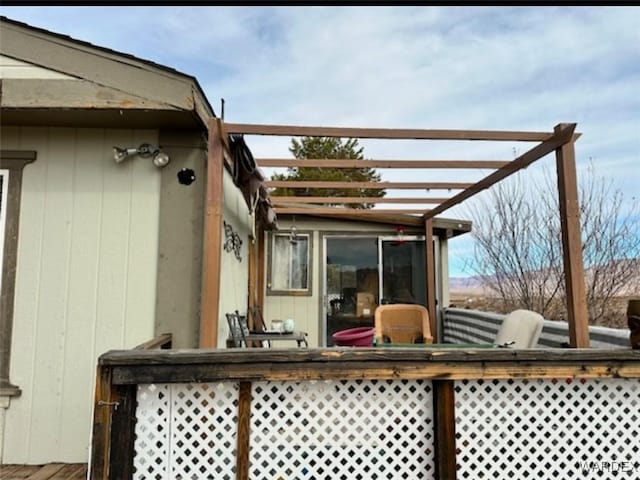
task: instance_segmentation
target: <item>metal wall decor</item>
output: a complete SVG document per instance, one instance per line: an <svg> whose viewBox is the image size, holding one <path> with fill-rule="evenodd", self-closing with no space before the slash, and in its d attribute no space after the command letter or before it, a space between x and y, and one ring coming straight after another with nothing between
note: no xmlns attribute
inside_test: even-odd
<svg viewBox="0 0 640 480"><path fill-rule="evenodd" d="M232 225L223 220L225 235L224 250L228 252L233 251L237 260L242 261L241 253L242 241L240 237L237 233L233 231Z"/></svg>

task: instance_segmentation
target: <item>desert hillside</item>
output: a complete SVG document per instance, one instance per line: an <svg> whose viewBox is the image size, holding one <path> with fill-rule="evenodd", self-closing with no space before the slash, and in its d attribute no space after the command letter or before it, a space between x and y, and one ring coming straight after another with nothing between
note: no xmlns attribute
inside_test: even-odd
<svg viewBox="0 0 640 480"><path fill-rule="evenodd" d="M485 285L481 277L453 277L449 278L450 298L450 306L478 310L487 312L508 313L519 306L514 304L505 302L489 289ZM614 297L608 306L607 315L599 321L589 323L615 328L627 328L626 308L629 299L640 297L640 271L637 279L625 286L621 295ZM562 313L558 313L555 319L553 315L547 315L548 319L564 320ZM556 311L563 312L562 306L558 305Z"/></svg>

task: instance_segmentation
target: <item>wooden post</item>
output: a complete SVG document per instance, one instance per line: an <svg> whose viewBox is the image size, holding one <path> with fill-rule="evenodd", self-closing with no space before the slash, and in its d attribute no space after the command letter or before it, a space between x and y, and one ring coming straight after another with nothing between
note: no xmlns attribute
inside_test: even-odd
<svg viewBox="0 0 640 480"><path fill-rule="evenodd" d="M107 480L109 477L109 460L111 432L112 413L111 404L113 401L112 382L112 368L99 365L96 372L96 382L94 402L94 411L91 456L89 468L90 476L90 480Z"/></svg>
<svg viewBox="0 0 640 480"><path fill-rule="evenodd" d="M137 385L118 385L115 390L114 400L118 403L112 407L112 421L110 437L109 472L109 478L114 480L119 479L129 479L133 477L133 467L136 415Z"/></svg>
<svg viewBox="0 0 640 480"><path fill-rule="evenodd" d="M427 296L427 308L429 312L429 317L431 328L431 332L434 339L434 343L437 343L439 336L437 330L437 314L435 294L435 263L433 245L433 219L428 217L425 221L425 251L426 263L425 268Z"/></svg>
<svg viewBox="0 0 640 480"><path fill-rule="evenodd" d="M257 262L257 275L258 303L264 316L265 313L264 306L265 278L266 261L265 252L265 232L261 225L258 229L257 238L258 243Z"/></svg>
<svg viewBox="0 0 640 480"><path fill-rule="evenodd" d="M454 382L450 380L434 380L432 383L434 390L434 424L435 466L435 478L451 480L455 480L456 476L456 454L455 421L455 399Z"/></svg>
<svg viewBox="0 0 640 480"><path fill-rule="evenodd" d="M94 416L91 455L89 468L91 480L127 479L133 477L133 465L136 415L137 385L112 385L112 367L99 365L97 369L94 408Z"/></svg>
<svg viewBox="0 0 640 480"><path fill-rule="evenodd" d="M257 275L257 252L258 242L257 238L250 238L248 247L249 253L248 260L249 264L248 279L248 310L249 314L247 316L249 328L253 330L256 328L255 323L254 314L257 302L257 293L256 289Z"/></svg>
<svg viewBox="0 0 640 480"><path fill-rule="evenodd" d="M556 158L563 255L564 271L567 300L567 309L571 348L588 348L590 344L588 326L588 314L586 297L584 267L583 263L579 205L575 161L574 141L570 140L556 149ZM554 129L554 133L559 133L563 130L572 126L565 124L559 124Z"/></svg>
<svg viewBox="0 0 640 480"><path fill-rule="evenodd" d="M217 348L217 337L220 293L220 277L222 237L222 209L224 162L224 153L222 139L222 127L220 119L210 119L209 124L209 135L207 169L206 197L204 227L203 260L200 330L200 348Z"/></svg>
<svg viewBox="0 0 640 480"><path fill-rule="evenodd" d="M248 480L249 476L250 450L250 428L251 406L251 391L252 387L250 382L240 382L239 387L237 439L236 458L236 480Z"/></svg>

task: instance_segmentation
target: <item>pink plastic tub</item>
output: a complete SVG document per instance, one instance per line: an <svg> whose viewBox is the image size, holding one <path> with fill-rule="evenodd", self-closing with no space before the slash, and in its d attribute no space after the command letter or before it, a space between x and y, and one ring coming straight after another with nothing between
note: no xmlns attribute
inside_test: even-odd
<svg viewBox="0 0 640 480"><path fill-rule="evenodd" d="M371 347L373 344L373 340L375 333L375 327L357 327L336 332L331 336L337 346Z"/></svg>

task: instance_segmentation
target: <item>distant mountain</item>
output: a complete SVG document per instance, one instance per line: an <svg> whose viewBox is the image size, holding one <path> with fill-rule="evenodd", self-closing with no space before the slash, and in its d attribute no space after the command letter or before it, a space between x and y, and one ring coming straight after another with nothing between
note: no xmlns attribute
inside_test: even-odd
<svg viewBox="0 0 640 480"><path fill-rule="evenodd" d="M472 293L479 294L484 293L485 290L483 286L484 283L481 277L477 276L473 276L469 277L449 277L449 289L450 293Z"/></svg>
<svg viewBox="0 0 640 480"><path fill-rule="evenodd" d="M588 280L596 273L601 276L605 274L612 275L616 275L616 272L624 270L637 272L629 278L621 288L617 295L638 295L640 292L640 259L636 258L615 261L605 266L601 266L597 269L592 267L585 270L585 276ZM468 294L485 295L489 292L485 286L486 283L482 276L472 276L468 277L449 277L449 289L450 293L459 294Z"/></svg>

